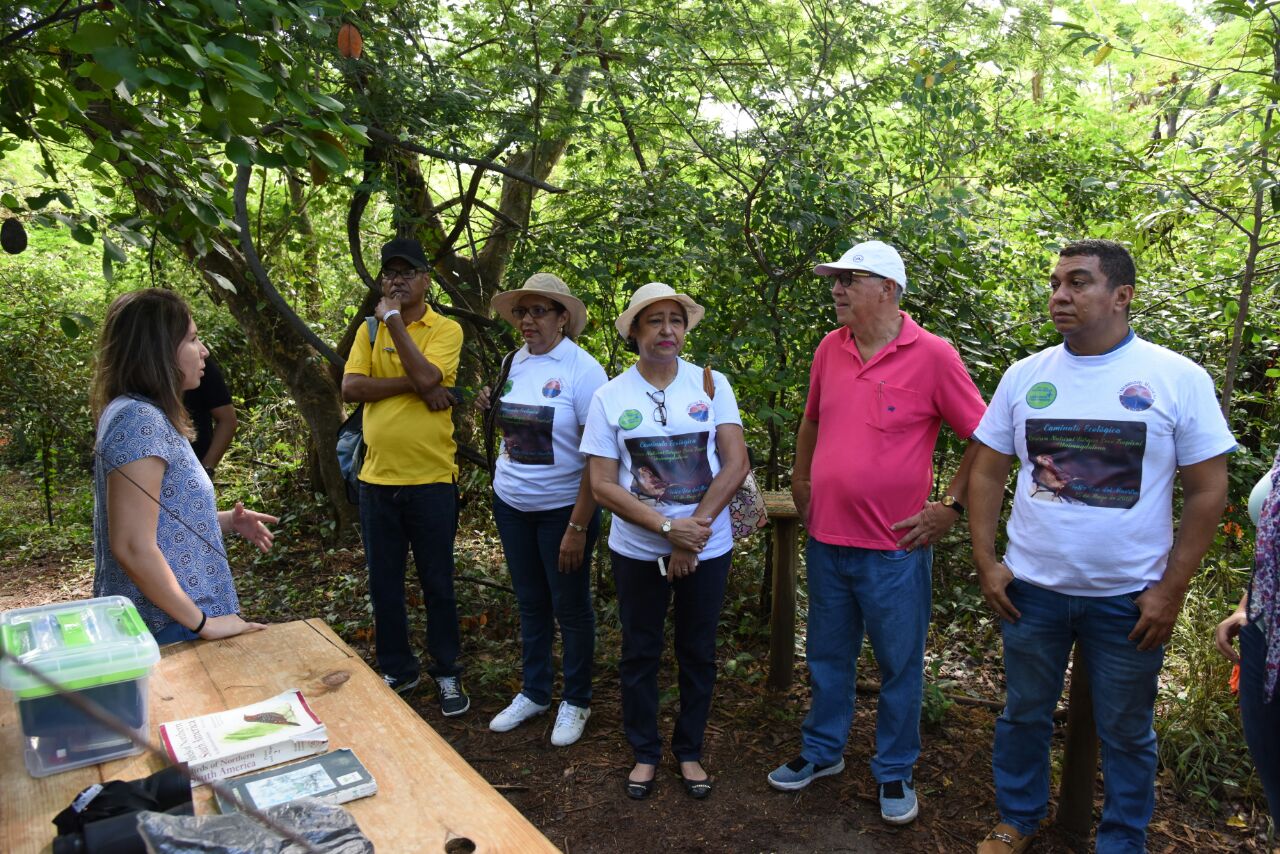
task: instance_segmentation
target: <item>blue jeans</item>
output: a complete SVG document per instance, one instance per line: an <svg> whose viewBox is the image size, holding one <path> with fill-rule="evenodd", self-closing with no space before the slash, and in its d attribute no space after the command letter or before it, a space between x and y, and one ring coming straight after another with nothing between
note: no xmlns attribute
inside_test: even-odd
<svg viewBox="0 0 1280 854"><path fill-rule="evenodd" d="M659 573L657 562L633 559L610 550L622 630L622 654L619 665L624 729L637 763L657 764L661 760L662 745L658 730L659 694L657 679L664 642L664 626L668 607L674 597L674 645L679 674L680 709L676 719L671 745L676 761L700 761L716 675L715 638L733 551L700 562L694 573L671 583Z"/></svg>
<svg viewBox="0 0 1280 854"><path fill-rule="evenodd" d="M1101 748L1105 798L1095 844L1098 854L1145 851L1146 829L1152 814L1157 760L1156 739L1152 724L1159 672L1163 662L1163 647L1140 652L1128 637L1141 615L1133 599L1141 592L1107 597L1069 596L1014 579L1005 592L1022 616L1015 622L1002 622L1007 691L1006 706L996 723L993 766L997 805L1001 819L1025 834L1036 832L1047 811L1053 712L1060 697L1072 644L1079 641L1091 681L1095 722Z"/></svg>
<svg viewBox="0 0 1280 854"><path fill-rule="evenodd" d="M432 661L428 671L432 677L457 676L461 672L458 662L460 639L454 584L454 543L458 520L457 489L453 483L391 486L360 483L360 518L370 580L370 595L374 611L376 659L383 673L397 679L409 679L419 675L419 662L411 647L405 597L405 574L408 551L411 546L427 613L427 648Z"/></svg>
<svg viewBox="0 0 1280 854"><path fill-rule="evenodd" d="M179 623L175 621L168 624L158 632L153 632L153 636L159 646L188 641L197 639L198 635Z"/></svg>
<svg viewBox="0 0 1280 854"><path fill-rule="evenodd" d="M809 537L806 549L809 608L806 647L812 694L811 708L802 727L802 757L815 764L830 765L841 760L853 719L857 669L864 633L869 636L882 679L877 716L876 753L870 766L878 783L910 779L921 748L919 726L923 694L923 656L931 606L932 548L884 551L826 544Z"/></svg>
<svg viewBox="0 0 1280 854"><path fill-rule="evenodd" d="M1256 624L1248 624L1240 631L1239 642L1241 659L1240 688L1241 715L1245 738L1261 780L1273 821L1280 829L1280 686L1269 703L1264 699L1265 653L1265 634ZM1269 626L1270 631L1278 630Z"/></svg>
<svg viewBox="0 0 1280 854"><path fill-rule="evenodd" d="M591 558L599 531L600 511L594 511L587 528L583 563L573 572L559 572L559 551L574 505L543 511L520 511L493 495L494 516L519 606L522 649L523 680L522 693L538 705L550 705L553 683L552 649L557 622L562 637L564 682L563 699L580 708L588 708L592 694L592 664L595 642L595 620L590 581Z"/></svg>

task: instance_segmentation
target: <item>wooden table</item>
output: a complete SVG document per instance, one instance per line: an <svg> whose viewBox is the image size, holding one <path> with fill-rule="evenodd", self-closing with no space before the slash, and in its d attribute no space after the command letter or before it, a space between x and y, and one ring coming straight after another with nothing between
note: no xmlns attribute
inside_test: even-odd
<svg viewBox="0 0 1280 854"><path fill-rule="evenodd" d="M201 641L167 646L149 681L151 741L155 743L159 723L241 706L271 697L288 688L299 688L328 730L331 749L351 747L378 781L378 794L344 804L379 852L510 851L556 851L555 847L485 780L320 619L272 625L265 631L216 642ZM0 850L8 854L49 851L55 830L50 820L82 789L99 781L140 778L162 768L161 762L144 754L36 779L29 776L21 759L20 732L15 705L7 698L0 702ZM209 787L194 791L197 814L216 813Z"/></svg>

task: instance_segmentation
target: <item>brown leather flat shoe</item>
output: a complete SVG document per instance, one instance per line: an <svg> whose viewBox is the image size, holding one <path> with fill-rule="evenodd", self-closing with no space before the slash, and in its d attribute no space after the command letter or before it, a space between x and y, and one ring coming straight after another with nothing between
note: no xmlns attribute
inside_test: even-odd
<svg viewBox="0 0 1280 854"><path fill-rule="evenodd" d="M1027 850L1034 838L1034 834L1025 836L1012 826L1001 821L977 847L976 854L1021 854Z"/></svg>

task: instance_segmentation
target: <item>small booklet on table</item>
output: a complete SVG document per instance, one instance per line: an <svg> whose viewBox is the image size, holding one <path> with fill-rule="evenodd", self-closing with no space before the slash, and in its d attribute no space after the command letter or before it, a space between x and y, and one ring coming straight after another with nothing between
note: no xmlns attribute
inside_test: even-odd
<svg viewBox="0 0 1280 854"><path fill-rule="evenodd" d="M351 749L343 748L298 762L226 780L222 783L233 795L229 800L220 792L216 793L220 811L225 814L238 811L243 803L261 810L306 796L331 804L340 804L377 793L377 783Z"/></svg>
<svg viewBox="0 0 1280 854"><path fill-rule="evenodd" d="M325 751L329 744L325 727L308 706L301 692L294 688L267 700L232 710L160 724L159 732L166 751L174 762L187 762L192 771L208 779L220 779L257 770Z"/></svg>

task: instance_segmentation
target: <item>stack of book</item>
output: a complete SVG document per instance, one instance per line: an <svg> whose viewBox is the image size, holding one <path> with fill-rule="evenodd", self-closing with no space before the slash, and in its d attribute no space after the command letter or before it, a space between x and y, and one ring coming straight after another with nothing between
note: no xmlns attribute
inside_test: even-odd
<svg viewBox="0 0 1280 854"><path fill-rule="evenodd" d="M232 799L218 791L217 798L222 813L236 811L239 801L261 809L308 796L336 805L376 793L377 783L349 748L326 753L329 741L325 726L311 710L301 692L292 688L268 700L231 710L161 724L159 732L166 751L174 762L186 762L192 772L205 780L226 780ZM314 758L288 765L281 764L310 756Z"/></svg>

